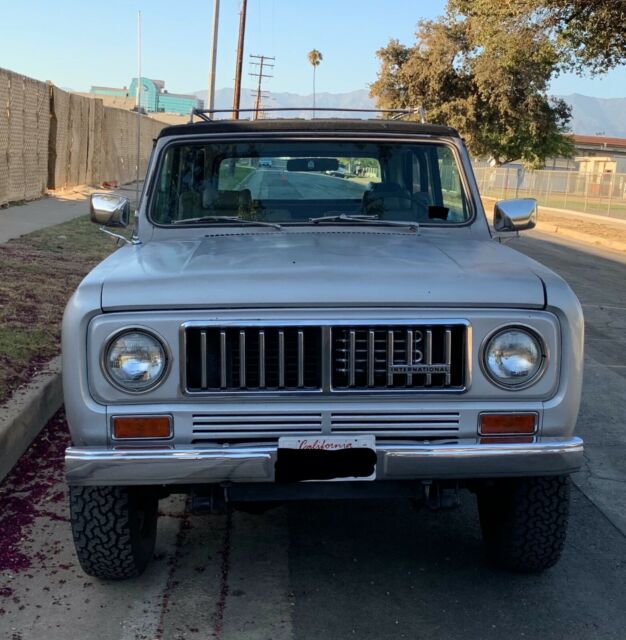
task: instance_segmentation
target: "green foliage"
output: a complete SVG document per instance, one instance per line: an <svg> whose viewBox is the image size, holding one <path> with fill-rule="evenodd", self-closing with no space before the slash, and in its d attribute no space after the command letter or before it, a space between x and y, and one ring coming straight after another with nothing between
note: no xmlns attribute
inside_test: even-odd
<svg viewBox="0 0 626 640"><path fill-rule="evenodd" d="M622 63L626 57L626 0L501 0L497 2L490 0L449 0L450 11L456 11L468 16L497 24L503 17L508 21L515 20L519 23L530 22L539 27L549 39L557 54L559 69L593 74L605 72Z"/></svg>
<svg viewBox="0 0 626 640"><path fill-rule="evenodd" d="M567 136L570 109L563 101L550 98L546 92L559 62L558 53L549 35L533 11L519 12L519 6L530 5L530 0L513 3L504 0L499 4L486 0L450 0L445 15L436 20L418 22L415 45L406 46L394 40L378 51L380 68L377 81L370 86L380 108L402 108L423 106L430 122L446 124L460 130L472 154L492 157L498 164L520 159L529 167L540 166L547 157L572 155L573 147Z"/></svg>

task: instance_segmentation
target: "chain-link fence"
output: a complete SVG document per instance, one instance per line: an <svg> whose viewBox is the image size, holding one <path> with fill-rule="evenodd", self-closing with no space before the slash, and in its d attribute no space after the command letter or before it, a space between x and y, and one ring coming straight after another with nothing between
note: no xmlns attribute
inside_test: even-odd
<svg viewBox="0 0 626 640"><path fill-rule="evenodd" d="M493 167L475 166L474 170L480 191L482 196L500 199L528 197L534 197L543 206L617 218L626 219L626 174L616 173L582 173L575 171L543 170L529 171L521 167Z"/></svg>

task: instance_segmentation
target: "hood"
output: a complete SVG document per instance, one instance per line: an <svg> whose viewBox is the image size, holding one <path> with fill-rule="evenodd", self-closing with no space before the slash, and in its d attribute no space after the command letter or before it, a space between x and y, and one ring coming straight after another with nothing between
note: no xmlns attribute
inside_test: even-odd
<svg viewBox="0 0 626 640"><path fill-rule="evenodd" d="M417 235L407 231L309 230L263 231L210 235L198 239L154 240L143 245L125 246L109 258L103 279L102 306L104 310L225 307L338 306L518 307L539 308L544 306L543 282L532 270L534 262L523 255L494 241L470 239L469 234Z"/></svg>

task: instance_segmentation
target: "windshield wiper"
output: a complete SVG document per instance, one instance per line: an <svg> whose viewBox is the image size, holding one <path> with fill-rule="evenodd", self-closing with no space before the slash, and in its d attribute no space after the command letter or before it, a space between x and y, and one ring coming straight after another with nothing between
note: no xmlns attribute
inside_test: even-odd
<svg viewBox="0 0 626 640"><path fill-rule="evenodd" d="M347 214L343 213L339 214L327 215L313 218L309 218L309 222L316 224L328 222L336 222L340 223L344 222L362 224L368 224L384 226L396 226L409 227L416 231L420 230L418 222L405 221L381 220L377 215L355 214Z"/></svg>
<svg viewBox="0 0 626 640"><path fill-rule="evenodd" d="M239 216L231 216L210 215L193 218L181 219L172 221L173 225L183 224L204 223L204 222L217 223L223 222L228 223L233 223L247 225L271 227L277 229L282 229L280 224L276 223L245 219Z"/></svg>

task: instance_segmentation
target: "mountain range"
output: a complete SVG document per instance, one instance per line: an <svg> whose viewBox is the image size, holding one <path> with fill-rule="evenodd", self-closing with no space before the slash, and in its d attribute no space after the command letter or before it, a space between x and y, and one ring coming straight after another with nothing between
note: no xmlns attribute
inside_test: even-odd
<svg viewBox="0 0 626 640"><path fill-rule="evenodd" d="M598 98L575 93L561 97L572 107L572 118L570 125L572 132L579 134L626 137L626 98ZM369 96L367 88L343 93L320 92L316 94L316 106L320 108L374 108L374 102ZM313 104L313 94L303 95L286 92L272 92L269 99L263 103L269 108L290 108ZM216 89L215 109L231 109L233 96L233 88ZM244 87L241 96L241 108L254 108L253 90ZM305 117L310 115L310 111L301 111L276 113L280 116ZM330 117L349 117L350 114L338 112L329 112L324 114ZM195 95L206 102L207 91L196 91Z"/></svg>
<svg viewBox="0 0 626 640"><path fill-rule="evenodd" d="M344 93L317 92L316 97L316 108L327 108L334 107L338 109L366 109L375 107L374 101L369 97L367 88ZM270 97L263 102L265 108L296 108L313 104L313 94L303 95L287 92L277 93L271 92ZM233 100L233 88L224 88L216 90L215 97L215 109L231 109ZM254 90L242 87L240 108L245 109L254 108ZM304 109L300 111L276 113L277 116L304 117L310 117L312 111ZM354 117L349 114L338 112L325 112L324 115L330 117ZM194 94L206 103L207 91L198 91ZM230 113L224 116L229 117Z"/></svg>

